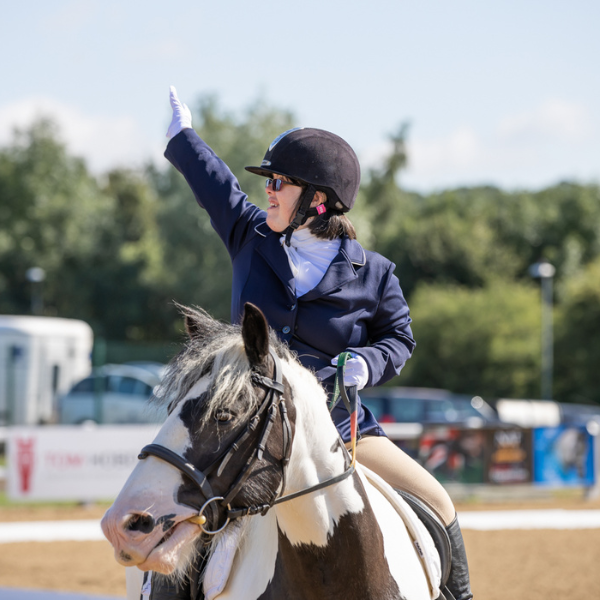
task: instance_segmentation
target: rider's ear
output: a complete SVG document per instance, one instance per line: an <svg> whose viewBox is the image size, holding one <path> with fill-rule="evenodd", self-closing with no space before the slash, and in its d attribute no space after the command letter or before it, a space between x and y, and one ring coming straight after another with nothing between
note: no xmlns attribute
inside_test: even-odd
<svg viewBox="0 0 600 600"><path fill-rule="evenodd" d="M245 303L242 325L242 334L246 352L251 366L256 366L262 364L269 351L269 338L268 325L265 317L258 307L250 303Z"/></svg>

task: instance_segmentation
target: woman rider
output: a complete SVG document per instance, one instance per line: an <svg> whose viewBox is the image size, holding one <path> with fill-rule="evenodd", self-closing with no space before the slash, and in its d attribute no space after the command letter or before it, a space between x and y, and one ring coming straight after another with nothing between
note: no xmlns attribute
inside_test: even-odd
<svg viewBox="0 0 600 600"><path fill-rule="evenodd" d="M362 388L382 384L398 374L414 348L408 309L392 263L377 253L365 251L356 240L355 230L345 214L353 207L359 189L360 167L353 149L337 135L318 129L298 128L283 133L271 143L260 166L245 167L248 171L267 178L266 187L269 205L267 212L250 203L230 170L192 129L191 114L171 87L172 121L166 136L171 138L164 156L183 174L201 207L208 211L214 228L227 247L233 264L232 303L232 322L240 321L245 302L251 301L262 310L274 331L296 352L301 363L312 370L331 394L338 354L347 350L352 353L346 364L344 383ZM360 438L357 448L357 460L384 478L391 485L414 495L432 509L445 524L451 540L453 563L448 587L457 600L472 599L465 551L452 500L436 479L388 439L370 411L359 403ZM332 418L345 443L350 439L349 415L343 405L333 409Z"/></svg>

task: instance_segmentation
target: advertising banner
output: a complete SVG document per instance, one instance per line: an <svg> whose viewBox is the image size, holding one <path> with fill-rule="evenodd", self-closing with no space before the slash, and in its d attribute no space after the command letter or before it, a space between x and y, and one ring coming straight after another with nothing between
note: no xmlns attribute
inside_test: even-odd
<svg viewBox="0 0 600 600"><path fill-rule="evenodd" d="M533 440L534 456L534 483L542 485L550 485L563 486L568 485L588 487L594 485L594 450L593 438L585 427L567 426L543 428L534 430Z"/></svg>
<svg viewBox="0 0 600 600"><path fill-rule="evenodd" d="M118 426L63 426L15 427L7 429L7 484L8 496L13 500L56 500L89 501L114 499L127 479L137 462L137 457L142 447L152 442L161 425Z"/></svg>
<svg viewBox="0 0 600 600"><path fill-rule="evenodd" d="M441 482L474 483L483 483L485 474L487 431L479 429L462 429L454 427L436 427L425 430L419 441L418 461Z"/></svg>
<svg viewBox="0 0 600 600"><path fill-rule="evenodd" d="M531 430L516 428L491 429L489 433L490 438L489 443L490 452L486 483L503 484L531 483L533 476L533 470L531 444Z"/></svg>

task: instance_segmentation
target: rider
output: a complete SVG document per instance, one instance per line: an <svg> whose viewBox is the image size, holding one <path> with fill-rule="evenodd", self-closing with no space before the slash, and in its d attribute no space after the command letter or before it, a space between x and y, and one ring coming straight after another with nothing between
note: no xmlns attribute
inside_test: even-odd
<svg viewBox="0 0 600 600"><path fill-rule="evenodd" d="M192 128L191 114L171 87L172 120L166 136L171 139L164 156L184 175L200 206L208 211L212 224L229 251L233 265L232 322L240 321L245 302L251 301L262 310L274 331L296 352L301 363L312 370L331 394L338 355L345 350L352 353L346 364L344 384L361 388L382 384L398 374L416 346L411 334L409 310L394 272L395 265L380 255L363 249L346 214L353 206L360 186L360 167L353 149L339 136L319 129L296 128L283 133L271 143L260 166L245 167L248 171L267 178L266 187L269 205L267 212L250 203L232 173ZM384 478L392 487L409 492L430 507L446 525L451 542L453 561L448 587L457 600L472 599L465 550L453 503L440 482L387 438L369 409L359 403L359 424L361 436L357 448L357 460ZM341 405L333 409L332 418L345 443L350 441L349 413Z"/></svg>

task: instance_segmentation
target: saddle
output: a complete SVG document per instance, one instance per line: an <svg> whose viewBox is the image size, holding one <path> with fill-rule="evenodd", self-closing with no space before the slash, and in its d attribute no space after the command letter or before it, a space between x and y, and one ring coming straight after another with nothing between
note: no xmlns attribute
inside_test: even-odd
<svg viewBox="0 0 600 600"><path fill-rule="evenodd" d="M440 557L441 567L441 585L442 593L446 594L445 588L450 572L452 560L452 554L449 536L443 523L435 513L416 497L402 490L394 489L409 505L430 534Z"/></svg>
<svg viewBox="0 0 600 600"><path fill-rule="evenodd" d="M443 523L431 509L416 497L402 490L394 489L378 475L361 465L361 469L369 482L382 493L402 518L418 552L427 578L429 582L432 599L445 600L455 600L445 585L450 575L452 557L450 539Z"/></svg>

